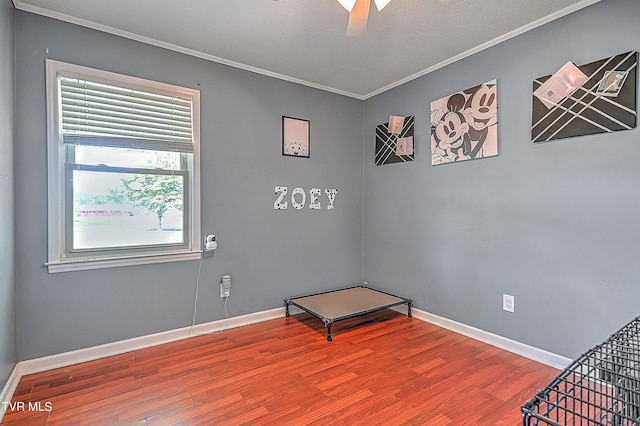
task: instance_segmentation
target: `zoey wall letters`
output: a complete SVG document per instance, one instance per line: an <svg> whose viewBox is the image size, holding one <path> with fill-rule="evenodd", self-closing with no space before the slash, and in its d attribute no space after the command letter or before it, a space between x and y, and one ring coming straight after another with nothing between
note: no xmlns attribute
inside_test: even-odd
<svg viewBox="0 0 640 426"><path fill-rule="evenodd" d="M307 194L304 189L297 187L291 191L290 199L292 207L297 210L303 209L307 203ZM322 202L325 201L320 188L309 188L309 200L308 207L309 209L318 210L322 209ZM274 202L274 210L284 210L288 209L289 201L284 201L288 193L288 187L275 186L275 194L278 196ZM337 189L325 189L324 192L326 196L327 205L326 210L333 210Z"/></svg>

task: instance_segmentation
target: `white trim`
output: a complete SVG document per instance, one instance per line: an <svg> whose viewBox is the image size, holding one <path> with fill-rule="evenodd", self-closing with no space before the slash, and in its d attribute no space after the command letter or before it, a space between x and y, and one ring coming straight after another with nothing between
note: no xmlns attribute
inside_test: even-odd
<svg viewBox="0 0 640 426"><path fill-rule="evenodd" d="M188 338L203 334L219 332L225 328L229 329L257 323L283 317L285 313L285 308L275 308L270 310L259 312L197 325L192 330L190 326L182 328L134 338L78 350L20 362L20 371L23 375L36 373L124 353L145 348ZM561 369L567 367L573 360L498 335L414 308L412 308L412 313L415 318L483 342L556 368ZM293 315L303 312L295 307L291 306L289 314ZM406 306L391 308L406 315Z"/></svg>
<svg viewBox="0 0 640 426"><path fill-rule="evenodd" d="M19 362L2 395L2 400L10 400L20 379L24 375L32 374L103 358L141 349L185 339L200 335L220 332L224 330L284 317L286 308L282 307L221 320L197 325L192 330L190 326L158 333L73 351ZM446 329L558 369L566 368L572 361L571 359L500 336L448 319L418 309L412 308L413 317ZM294 315L303 311L291 305L289 314ZM391 308L406 315L406 307L400 306Z"/></svg>
<svg viewBox="0 0 640 426"><path fill-rule="evenodd" d="M563 9L480 45L400 80L364 95L354 93L318 84L233 61L228 60L220 57L158 40L72 16L25 3L20 0L13 0L15 8L21 10L82 26L181 53L263 75L360 100L364 100L394 88L486 49L543 25L601 1L602 0L583 0Z"/></svg>
<svg viewBox="0 0 640 426"><path fill-rule="evenodd" d="M61 106L58 98L57 77L57 61L45 60L46 76L45 82L46 89L47 135L47 205L48 261L60 260L64 249L63 245L64 237L64 207L63 203L64 197L64 163L61 159L58 128Z"/></svg>
<svg viewBox="0 0 640 426"><path fill-rule="evenodd" d="M179 261L196 260L200 259L202 255L202 251L191 251L183 253L169 253L141 256L136 256L108 259L86 259L71 260L60 262L50 262L45 264L48 268L48 273L57 273L118 267L137 265L162 263Z"/></svg>
<svg viewBox="0 0 640 426"><path fill-rule="evenodd" d="M47 220L48 226L48 260L46 264L49 273L67 272L136 265L199 259L201 255L200 170L200 90L155 81L54 60L46 59L47 146L48 162L47 168L48 202ZM69 77L88 78L94 81L171 96L179 96L191 100L193 127L193 152L191 156L189 170L189 189L188 193L190 220L189 229L190 249L183 247L177 251L154 252L139 254L127 252L118 257L110 257L103 255L62 259L66 251L65 244L65 163L63 143L61 139L60 121L61 101L58 80L59 74Z"/></svg>
<svg viewBox="0 0 640 426"><path fill-rule="evenodd" d="M22 376L19 364L17 364L14 368L4 388L0 394L0 421L1 423L6 410L7 404L1 404L3 402L10 402L14 394L16 389Z"/></svg>
<svg viewBox="0 0 640 426"><path fill-rule="evenodd" d="M425 75L458 61L503 42L529 31L584 8L601 1L602 0L583 0L561 10L539 19L496 38L452 57L441 62L393 83L371 92L362 96L362 99L367 99L394 88Z"/></svg>
<svg viewBox="0 0 640 426"><path fill-rule="evenodd" d="M527 358L561 370L567 367L573 360L569 358L513 340L446 318L414 308L412 308L412 314L415 318L485 343ZM406 308L400 307L391 308L401 313L406 314Z"/></svg>
<svg viewBox="0 0 640 426"><path fill-rule="evenodd" d="M140 42L184 54L229 66L286 81L337 94L362 100L366 99L361 95L296 78L230 60L224 58L155 39L119 29L73 16L24 3L20 0L14 0L15 8L21 10L63 21Z"/></svg>
<svg viewBox="0 0 640 426"><path fill-rule="evenodd" d="M219 332L224 329L229 329L283 317L285 312L283 307L221 320L197 325L192 330L190 326L158 333L115 342L64 353L19 362L20 371L22 375L32 374L107 357L189 338L196 335Z"/></svg>
<svg viewBox="0 0 640 426"><path fill-rule="evenodd" d="M198 325L194 327L187 327L106 344L78 350L20 362L16 365L3 390L0 394L0 402L10 402L21 379L25 375L37 373L116 355L136 350L185 339L199 335L223 332L224 330L284 317L285 313L285 307L258 312ZM564 369L571 363L571 359L500 336L442 317L412 307L412 314L417 320L421 320L530 359L558 369ZM294 315L303 311L291 305L289 314ZM400 306L391 308L406 315L406 307ZM4 404L0 404L0 423L4 414Z"/></svg>

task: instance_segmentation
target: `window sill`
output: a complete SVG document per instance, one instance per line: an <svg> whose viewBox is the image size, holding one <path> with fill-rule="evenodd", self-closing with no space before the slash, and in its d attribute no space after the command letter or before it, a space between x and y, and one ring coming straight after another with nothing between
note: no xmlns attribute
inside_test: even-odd
<svg viewBox="0 0 640 426"><path fill-rule="evenodd" d="M76 259L54 262L49 262L45 264L50 274L57 273L109 268L138 265L162 263L192 260L199 260L202 255L202 251L198 250L199 251L175 252L159 254L132 256L113 258L91 259Z"/></svg>

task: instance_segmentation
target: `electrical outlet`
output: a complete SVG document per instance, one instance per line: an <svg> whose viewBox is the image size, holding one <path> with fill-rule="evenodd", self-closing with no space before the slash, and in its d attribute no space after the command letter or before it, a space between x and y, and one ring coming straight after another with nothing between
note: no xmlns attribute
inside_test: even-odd
<svg viewBox="0 0 640 426"><path fill-rule="evenodd" d="M228 283L220 283L220 297L222 298L229 297L230 295L230 286L231 286L230 282Z"/></svg>
<svg viewBox="0 0 640 426"><path fill-rule="evenodd" d="M515 298L513 295L503 294L503 310L505 311L512 312L512 314L515 310Z"/></svg>

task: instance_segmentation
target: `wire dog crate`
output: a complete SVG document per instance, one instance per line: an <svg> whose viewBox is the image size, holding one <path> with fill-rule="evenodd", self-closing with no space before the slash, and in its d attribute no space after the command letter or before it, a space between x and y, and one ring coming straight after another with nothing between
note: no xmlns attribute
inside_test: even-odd
<svg viewBox="0 0 640 426"><path fill-rule="evenodd" d="M640 426L640 316L610 336L604 342L583 354L573 362L546 387L540 391L522 406L523 425L582 426Z"/></svg>

